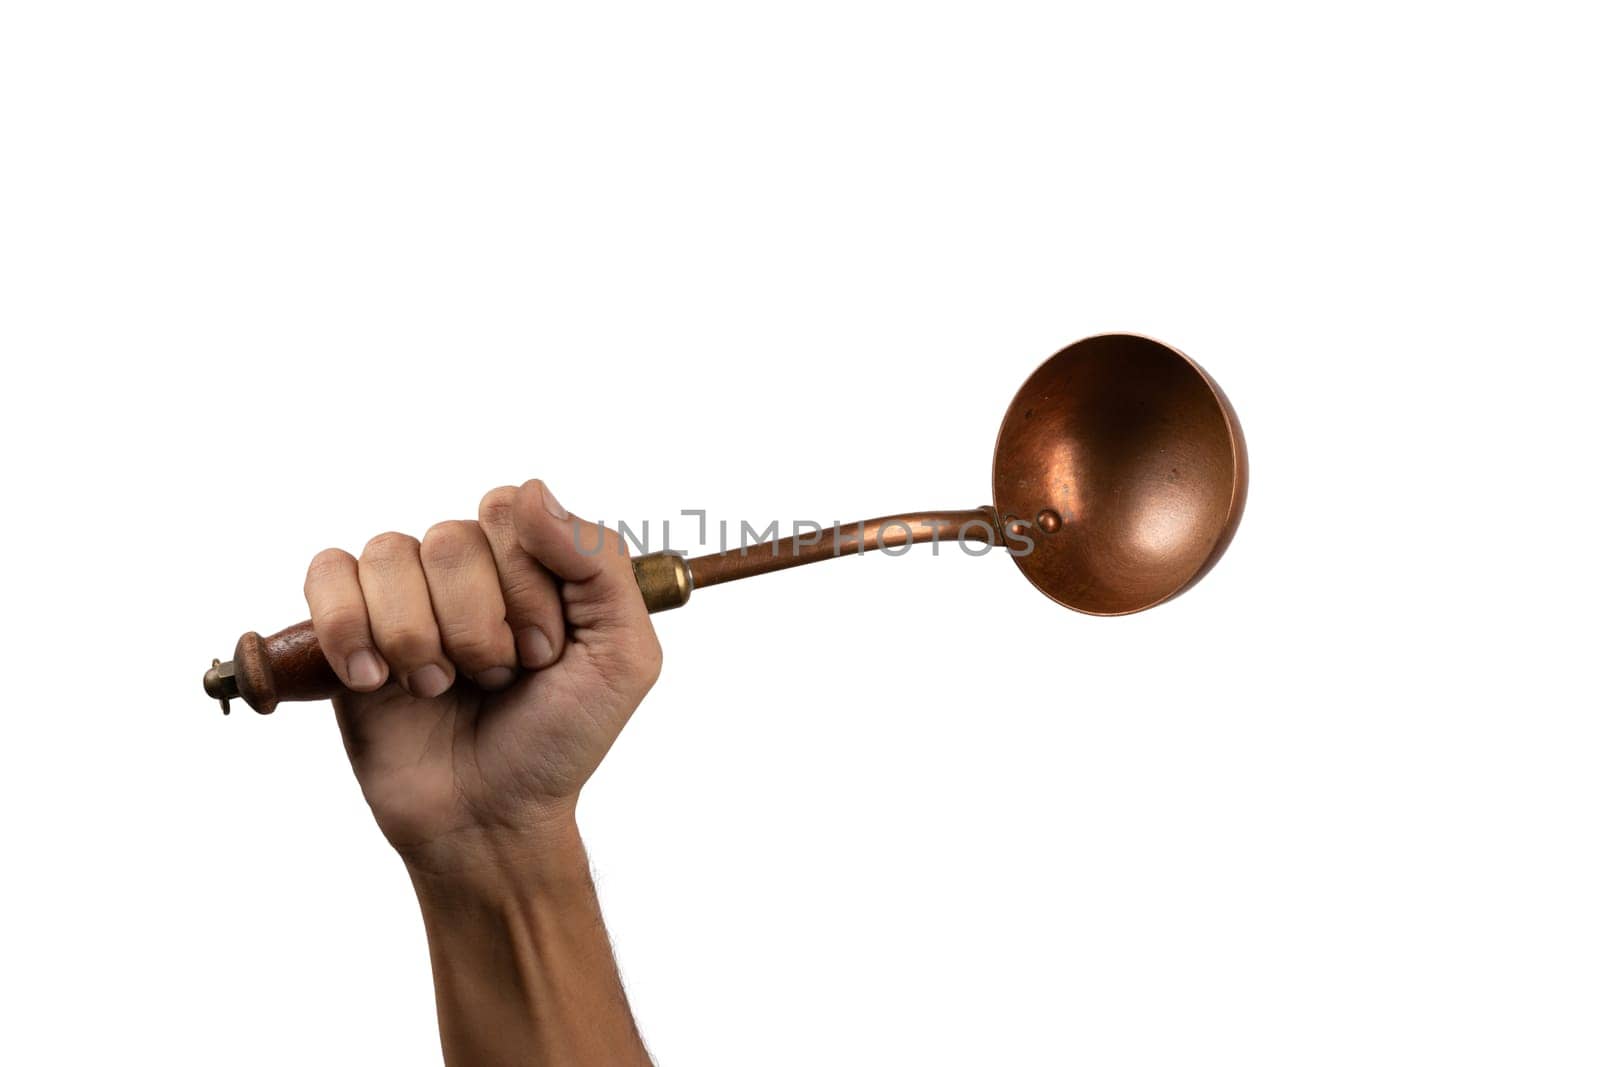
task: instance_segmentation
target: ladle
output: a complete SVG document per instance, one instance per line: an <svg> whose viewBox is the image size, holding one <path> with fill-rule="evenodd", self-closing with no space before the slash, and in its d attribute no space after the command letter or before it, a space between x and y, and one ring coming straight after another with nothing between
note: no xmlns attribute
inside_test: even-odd
<svg viewBox="0 0 1600 1067"><path fill-rule="evenodd" d="M1226 549L1243 513L1248 477L1245 444L1237 416L1218 385L1187 356L1148 337L1108 333L1079 341L1046 360L1019 389L1001 424L993 460L993 505L969 510L901 514L692 558L662 551L637 557L633 570L651 612L682 606L695 589L848 554L933 541L980 541L1005 550L1035 587L1056 602L1085 614L1111 616L1141 611L1179 595L1206 574ZM205 692L223 705L236 696L264 715L283 701L320 700L340 692L341 685L321 652L309 621L264 638L253 631L240 638L230 662L215 661L204 677Z"/></svg>

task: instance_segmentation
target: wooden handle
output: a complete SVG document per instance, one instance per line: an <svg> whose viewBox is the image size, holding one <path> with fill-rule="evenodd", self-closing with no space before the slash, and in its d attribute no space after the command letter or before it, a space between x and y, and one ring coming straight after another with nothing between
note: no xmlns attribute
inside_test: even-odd
<svg viewBox="0 0 1600 1067"><path fill-rule="evenodd" d="M323 653L311 623L307 620L264 638L254 631L240 637L234 652L232 664L236 694L261 715L271 713L280 701L312 701L331 698L343 687Z"/></svg>
<svg viewBox="0 0 1600 1067"><path fill-rule="evenodd" d="M271 713L281 701L315 701L331 698L344 688L324 655L309 619L266 637L250 631L239 639L230 663L215 663L203 678L206 693L222 702L225 714L229 700L236 697L261 714ZM653 613L684 605L693 589L689 566L681 556L664 552L640 556L632 564L647 609Z"/></svg>

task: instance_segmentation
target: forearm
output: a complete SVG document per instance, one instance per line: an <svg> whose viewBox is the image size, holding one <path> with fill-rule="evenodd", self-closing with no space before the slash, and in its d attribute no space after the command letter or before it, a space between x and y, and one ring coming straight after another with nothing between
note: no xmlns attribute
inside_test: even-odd
<svg viewBox="0 0 1600 1067"><path fill-rule="evenodd" d="M574 1067L648 1067L650 1061L637 1032L625 998L576 825L569 820L545 836L535 848L497 855L494 861L466 872L430 873L409 864L421 905L430 948L445 1063L452 1067L508 1064Z"/></svg>

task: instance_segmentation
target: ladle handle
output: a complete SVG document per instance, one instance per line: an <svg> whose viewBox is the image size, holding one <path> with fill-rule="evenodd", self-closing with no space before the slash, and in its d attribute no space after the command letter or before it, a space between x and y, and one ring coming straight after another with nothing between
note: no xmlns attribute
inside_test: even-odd
<svg viewBox="0 0 1600 1067"><path fill-rule="evenodd" d="M689 559L675 553L661 552L636 557L631 563L648 612L656 613L684 605L696 587L707 586L847 555L929 542L982 540L996 546L1005 535L997 526L994 509L987 507L972 510L918 513L885 517ZM231 662L213 664L204 679L205 691L228 710L228 701L236 697L261 714L271 713L280 702L325 700L339 693L343 687L323 654L310 620L264 637L252 631L238 639Z"/></svg>
<svg viewBox="0 0 1600 1067"><path fill-rule="evenodd" d="M271 713L280 702L328 700L344 688L323 653L309 619L265 637L255 632L246 633L237 642L231 662L215 664L204 679L207 694L224 702L236 697L261 714ZM648 610L653 614L686 604L692 587L688 562L680 555L664 552L639 556L632 561L635 577Z"/></svg>

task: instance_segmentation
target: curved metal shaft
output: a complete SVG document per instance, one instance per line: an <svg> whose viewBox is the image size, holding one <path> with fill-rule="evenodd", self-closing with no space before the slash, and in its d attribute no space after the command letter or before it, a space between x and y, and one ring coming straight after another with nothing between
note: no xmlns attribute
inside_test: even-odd
<svg viewBox="0 0 1600 1067"><path fill-rule="evenodd" d="M994 546L1003 543L994 508L988 506L968 510L907 513L829 527L815 533L801 534L718 553L694 557L687 561L695 589L821 561L882 549L929 542L984 541Z"/></svg>

